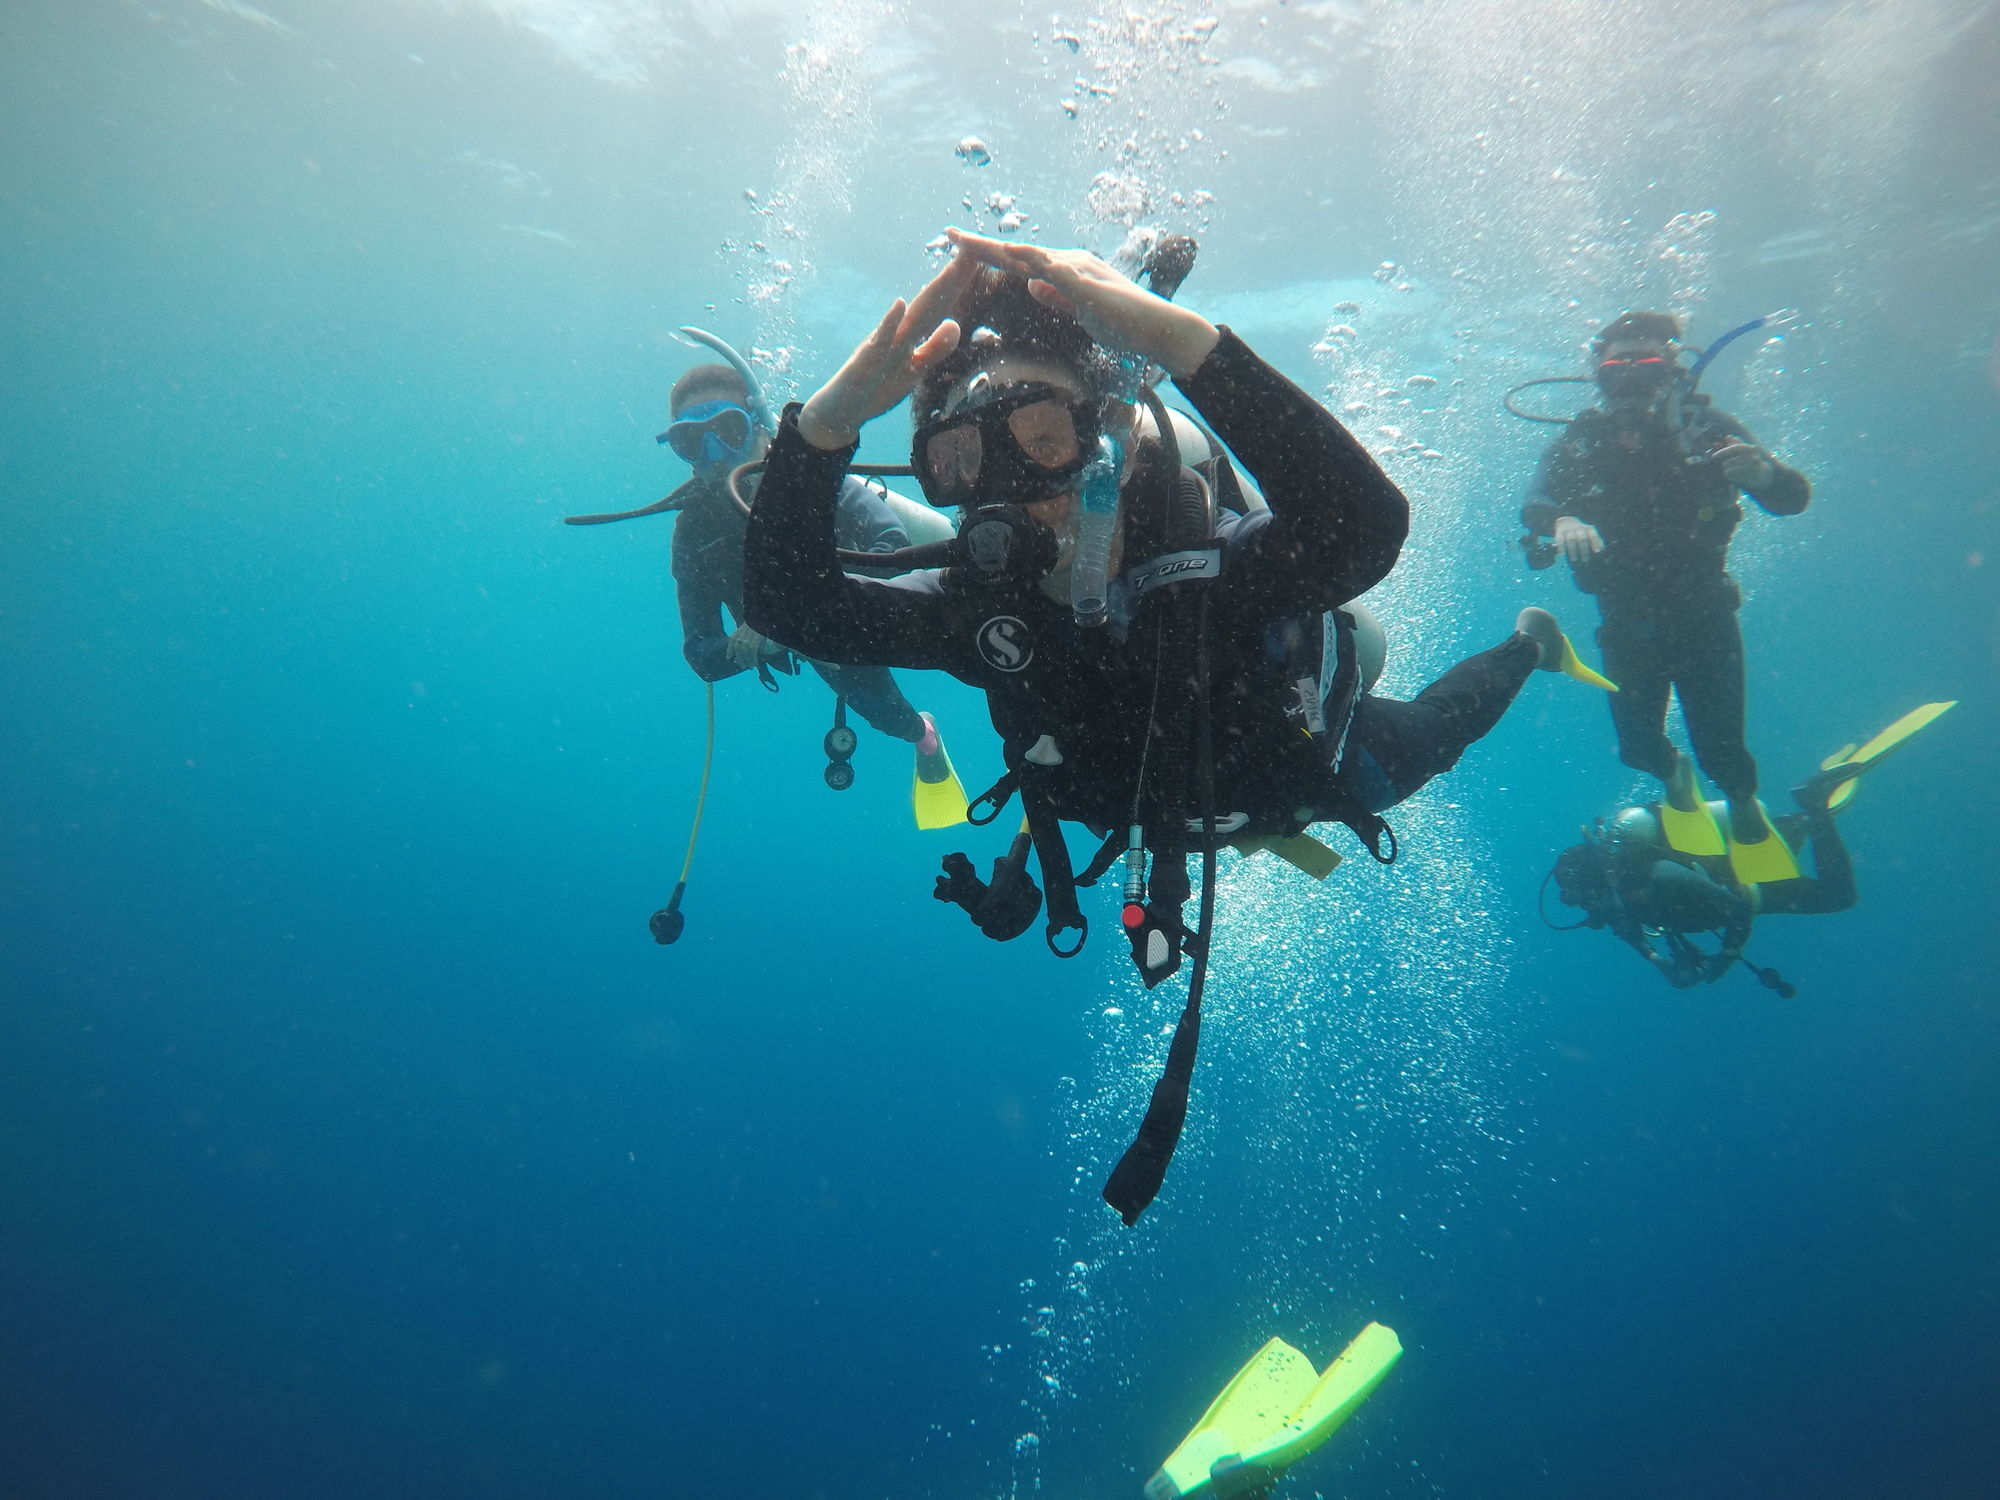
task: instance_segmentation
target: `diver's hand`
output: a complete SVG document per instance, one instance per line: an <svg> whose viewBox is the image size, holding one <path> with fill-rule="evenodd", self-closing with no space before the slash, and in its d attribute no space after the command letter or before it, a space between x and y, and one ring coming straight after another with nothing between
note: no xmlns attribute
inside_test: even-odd
<svg viewBox="0 0 2000 1500"><path fill-rule="evenodd" d="M1719 464L1725 477L1740 489L1754 491L1768 483L1773 476L1774 467L1768 455L1759 446L1735 440L1711 453L1709 461Z"/></svg>
<svg viewBox="0 0 2000 1500"><path fill-rule="evenodd" d="M957 324L944 315L978 263L971 257L957 254L912 300L896 299L872 334L853 353L839 371L804 404L797 421L800 434L814 447L834 451L854 444L864 423L890 409L911 392L922 369L955 350L961 333Z"/></svg>
<svg viewBox="0 0 2000 1500"><path fill-rule="evenodd" d="M1221 337L1218 328L1198 314L1164 299L1124 276L1097 256L1082 250L1053 250L990 238L952 229L947 233L962 254L1006 271L1029 277L1029 292L1039 301L1076 319L1097 343L1150 360L1178 379L1197 370Z"/></svg>
<svg viewBox="0 0 2000 1500"><path fill-rule="evenodd" d="M1586 560L1593 555L1603 551L1604 545L1601 535L1595 527L1570 516L1561 516L1554 522L1553 541L1570 563L1575 564Z"/></svg>
<svg viewBox="0 0 2000 1500"><path fill-rule="evenodd" d="M728 639L726 646L728 660L737 668L747 670L755 667L768 644L767 638L746 623L738 626Z"/></svg>

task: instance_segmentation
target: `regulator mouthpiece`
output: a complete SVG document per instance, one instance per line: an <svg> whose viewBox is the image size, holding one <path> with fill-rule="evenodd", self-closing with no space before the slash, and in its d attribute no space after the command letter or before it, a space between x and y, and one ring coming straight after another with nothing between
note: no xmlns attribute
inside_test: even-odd
<svg viewBox="0 0 2000 1500"><path fill-rule="evenodd" d="M1119 487L1124 465L1124 447L1118 439L1107 434L1099 436L1097 453L1085 470L1080 491L1081 506L1077 539L1071 563L1071 604L1077 624L1087 627L1102 625L1108 621L1108 592L1111 546L1118 519Z"/></svg>

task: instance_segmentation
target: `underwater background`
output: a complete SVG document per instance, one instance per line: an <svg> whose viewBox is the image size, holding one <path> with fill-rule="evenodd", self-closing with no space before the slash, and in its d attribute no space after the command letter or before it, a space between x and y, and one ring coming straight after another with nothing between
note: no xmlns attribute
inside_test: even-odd
<svg viewBox="0 0 2000 1500"><path fill-rule="evenodd" d="M0 673L0 1492L10 1496L1131 1496L1256 1345L1281 1334L1323 1364L1371 1317L1402 1334L1403 1364L1281 1493L1320 1496L1988 1496L2000 1491L2000 1122L1994 691L2000 638L2000 9L1970 0L1669 6L1596 0L934 6L871 0L0 0ZM1548 932L1534 902L1555 850L1645 788L1618 764L1597 695L1538 676L1497 731L1394 817L1406 857L1313 882L1272 863L1225 859L1217 963L1189 1133L1159 1204L1127 1231L1096 1195L1143 1109L1180 993L1139 989L1098 891L1084 957L988 943L928 893L942 853L998 854L1002 834L910 828L905 748L864 732L851 792L820 783L831 696L814 678L719 686L717 771L675 948L645 932L676 874L702 758L702 688L680 661L664 517L577 531L562 516L646 504L685 475L654 442L693 322L755 350L777 393L803 396L934 262L924 246L952 222L1110 253L1136 224L1196 234L1202 260L1181 295L1343 412L1413 498L1412 542L1376 601L1393 634L1388 690L1407 694L1540 602L1585 640L1594 612L1562 570L1522 567L1515 508L1548 433L1500 410L1507 386L1579 369L1584 340L1625 306L1677 307L1695 343L1780 307L1797 319L1719 359L1705 386L1816 483L1803 518L1748 517L1735 548L1767 798L1924 700L1964 702L1875 773L1843 820L1863 897L1848 915L1762 923L1751 951L1800 986L1786 1003L1743 976L1676 994L1606 935ZM905 673L975 790L1000 769L977 694ZM864 458L907 451L901 412L871 428Z"/></svg>

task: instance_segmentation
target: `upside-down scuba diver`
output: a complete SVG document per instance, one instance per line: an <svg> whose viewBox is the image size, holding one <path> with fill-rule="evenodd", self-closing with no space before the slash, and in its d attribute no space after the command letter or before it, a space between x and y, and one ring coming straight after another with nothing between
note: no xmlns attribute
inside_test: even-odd
<svg viewBox="0 0 2000 1500"><path fill-rule="evenodd" d="M1330 865L1332 853L1302 837L1312 823L1342 821L1385 863L1396 846L1381 811L1414 791L1490 728L1534 669L1584 671L1552 617L1532 610L1519 633L1458 668L1409 705L1368 697L1348 603L1388 573L1407 531L1408 504L1364 448L1333 416L1222 329L1080 251L1051 251L953 232L956 256L909 304L899 301L832 379L780 424L746 539L745 610L756 627L825 659L943 670L986 692L1008 772L973 808L989 823L1018 789L1027 823L988 886L955 856L937 894L969 907L989 935L1012 938L1031 924L1040 901L1023 867L1031 844L1042 870L1049 947L1066 957L1080 950L1087 927L1074 892L1122 863L1124 927L1148 986L1194 960L1188 998L1145 1124L1104 1192L1129 1224L1156 1194L1184 1120L1212 922L1215 855L1221 844L1275 849L1304 865ZM833 504L863 425L913 392L912 465L928 499L964 515L945 565L887 580L844 574L833 534ZM1265 509L1218 513L1203 478L1182 464L1176 424L1145 384L1148 367L1163 370L1263 488ZM1061 823L1082 823L1098 843L1081 877L1074 871ZM1202 858L1202 897L1195 927L1185 925L1189 854Z"/></svg>
<svg viewBox="0 0 2000 1500"><path fill-rule="evenodd" d="M1764 915L1822 915L1850 910L1858 896L1852 861L1833 817L1855 794L1858 777L1955 704L1946 701L1919 706L1864 744L1839 750L1792 793L1799 812L1773 819L1774 831L1793 855L1809 851L1814 873L1766 883L1739 881L1726 854L1694 855L1675 848L1665 834L1660 803L1628 808L1592 829L1584 841L1561 851L1540 892L1544 921L1560 930L1607 929L1642 955L1677 990L1717 981L1737 964L1786 999L1795 987L1776 971L1751 962L1743 953L1757 918ZM1551 883L1564 903L1585 913L1580 921L1559 924L1549 920L1544 902ZM1700 946L1704 937L1714 938L1714 948Z"/></svg>

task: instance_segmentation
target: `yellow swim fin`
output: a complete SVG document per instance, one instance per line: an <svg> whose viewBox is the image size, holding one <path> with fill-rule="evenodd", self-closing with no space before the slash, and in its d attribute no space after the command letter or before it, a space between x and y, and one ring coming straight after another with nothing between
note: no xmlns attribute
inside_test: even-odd
<svg viewBox="0 0 2000 1500"><path fill-rule="evenodd" d="M1560 672L1582 682L1614 693L1619 691L1617 685L1584 663L1553 613L1531 605L1522 610L1516 621L1516 633L1530 637L1540 650L1539 670Z"/></svg>
<svg viewBox="0 0 2000 1500"><path fill-rule="evenodd" d="M1254 838L1237 841L1233 846L1246 857L1263 852L1270 852L1316 880L1325 880L1343 861L1339 853L1309 834L1301 833L1286 837Z"/></svg>
<svg viewBox="0 0 2000 1500"><path fill-rule="evenodd" d="M1925 704L1904 715L1888 727L1860 746L1849 746L1822 762L1821 771L1829 771L1845 765L1871 766L1956 705L1957 699ZM1846 805L1858 789L1858 775L1844 781L1830 794L1827 804L1830 810L1837 810Z"/></svg>
<svg viewBox="0 0 2000 1500"><path fill-rule="evenodd" d="M1179 1500L1192 1496L1243 1495L1273 1483L1285 1468L1316 1448L1352 1415L1402 1356L1398 1335L1382 1324L1370 1323L1322 1374L1317 1373L1306 1355L1275 1337L1238 1371L1145 1487L1146 1500Z"/></svg>
<svg viewBox="0 0 2000 1500"><path fill-rule="evenodd" d="M1566 633L1562 638L1563 654L1558 670L1578 681L1615 693L1619 691L1619 686L1583 662Z"/></svg>
<svg viewBox="0 0 2000 1500"><path fill-rule="evenodd" d="M1762 802L1755 803L1764 830L1763 837L1740 842L1735 835L1734 819L1727 848L1732 874L1740 885L1775 883L1799 878L1801 873L1794 852L1777 830Z"/></svg>
<svg viewBox="0 0 2000 1500"><path fill-rule="evenodd" d="M1672 850L1696 856L1720 856L1726 852L1726 842L1712 810L1701 798L1694 780L1694 769L1690 760L1682 754L1667 785L1667 795L1659 804L1659 816L1662 835Z"/></svg>
<svg viewBox="0 0 2000 1500"><path fill-rule="evenodd" d="M927 751L919 744L916 754L912 788L913 810L917 828L926 830L950 827L967 821L967 799L944 744L930 715L923 714L934 748Z"/></svg>

